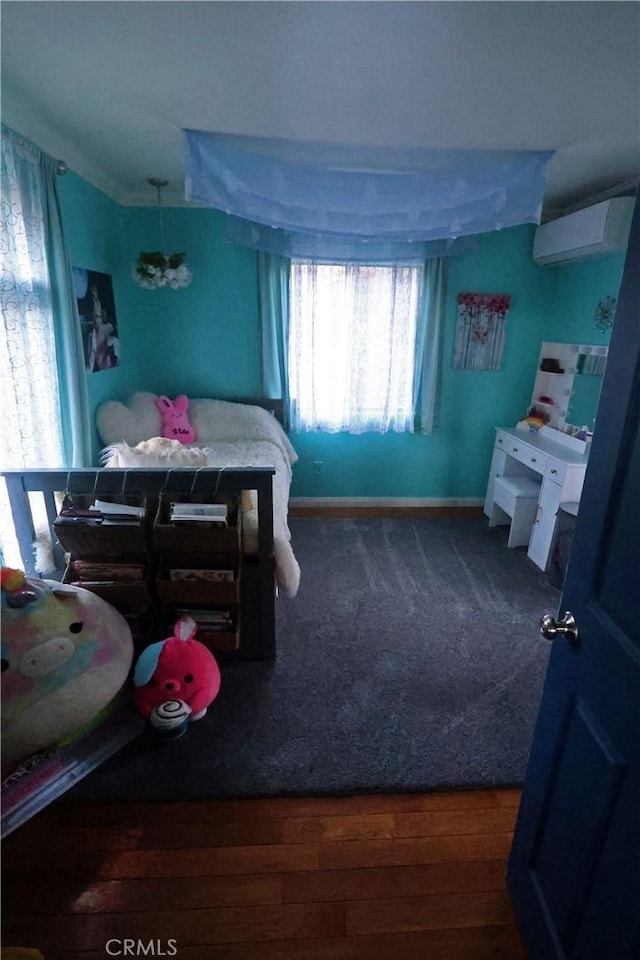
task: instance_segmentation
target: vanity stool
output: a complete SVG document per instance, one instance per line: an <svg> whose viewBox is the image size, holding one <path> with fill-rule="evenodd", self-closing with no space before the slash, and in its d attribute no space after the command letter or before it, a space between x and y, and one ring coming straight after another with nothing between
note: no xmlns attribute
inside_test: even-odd
<svg viewBox="0 0 640 960"><path fill-rule="evenodd" d="M511 519L510 530L507 545L509 547L528 546L537 510L541 487L541 482L521 475L506 475L495 479L493 491L493 501L489 518L489 527L504 524L508 522L504 515Z"/></svg>

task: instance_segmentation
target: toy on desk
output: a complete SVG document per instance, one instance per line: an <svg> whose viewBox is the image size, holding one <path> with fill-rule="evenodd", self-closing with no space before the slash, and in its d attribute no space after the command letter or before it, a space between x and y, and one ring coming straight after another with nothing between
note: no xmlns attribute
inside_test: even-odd
<svg viewBox="0 0 640 960"><path fill-rule="evenodd" d="M134 701L137 709L142 716L150 721L159 734L174 739L184 733L190 721L201 719L218 694L221 680L218 666L214 656L205 645L194 639L197 628L196 621L186 616L179 619L175 625L173 636L149 646L141 653L134 670Z"/></svg>
<svg viewBox="0 0 640 960"><path fill-rule="evenodd" d="M124 686L133 660L133 644L130 628L120 613L103 599L88 590L53 581L27 578L22 570L3 568L0 575L2 619L2 763L11 764L81 732L100 715Z"/></svg>
<svg viewBox="0 0 640 960"><path fill-rule="evenodd" d="M516 429L524 431L537 432L549 422L549 416L533 406L529 411L527 416L521 420L516 425Z"/></svg>
<svg viewBox="0 0 640 960"><path fill-rule="evenodd" d="M545 424L544 419L533 416L528 416L516 424L516 429L528 432L538 432Z"/></svg>

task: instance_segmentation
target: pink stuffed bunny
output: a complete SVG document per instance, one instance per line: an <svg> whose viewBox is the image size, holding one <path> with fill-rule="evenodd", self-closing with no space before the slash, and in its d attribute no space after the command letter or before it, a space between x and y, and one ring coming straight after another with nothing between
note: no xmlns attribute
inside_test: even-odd
<svg viewBox="0 0 640 960"><path fill-rule="evenodd" d="M189 402L186 395L178 395L174 402L164 395L156 398L155 403L161 415L162 421L162 437L177 440L184 444L194 443L196 437L195 431L188 419L187 412Z"/></svg>

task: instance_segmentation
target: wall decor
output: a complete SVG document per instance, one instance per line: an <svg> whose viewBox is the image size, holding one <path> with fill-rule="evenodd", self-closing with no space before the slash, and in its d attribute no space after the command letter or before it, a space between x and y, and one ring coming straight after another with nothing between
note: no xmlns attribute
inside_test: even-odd
<svg viewBox="0 0 640 960"><path fill-rule="evenodd" d="M611 329L615 316L617 299L609 295L598 302L594 312L594 323L597 329L602 333L604 333Z"/></svg>
<svg viewBox="0 0 640 960"><path fill-rule="evenodd" d="M91 372L98 372L118 366L120 361L120 349L112 279L110 275L88 269L73 267L73 276L77 306L82 332L86 371Z"/></svg>
<svg viewBox="0 0 640 960"><path fill-rule="evenodd" d="M510 305L511 295L505 294L459 293L457 297L457 319L453 363L455 369L499 370L504 349L506 318Z"/></svg>

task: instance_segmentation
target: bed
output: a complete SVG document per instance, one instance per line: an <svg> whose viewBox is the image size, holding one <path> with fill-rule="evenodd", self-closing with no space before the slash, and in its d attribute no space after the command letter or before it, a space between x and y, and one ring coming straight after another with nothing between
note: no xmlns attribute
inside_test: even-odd
<svg viewBox="0 0 640 960"><path fill-rule="evenodd" d="M97 412L98 431L105 444L102 468L47 469L3 471L22 567L29 576L63 579L69 555L57 539L55 523L64 495L121 499L124 495L145 496L148 506L158 502L164 491L190 494L199 499L213 489L243 506L243 570L240 601L242 623L240 649L224 654L230 658L272 660L276 655L275 602L278 587L288 597L296 596L301 572L292 549L287 517L291 468L298 458L280 423L282 401L192 400L189 413L197 432L195 443L186 446L175 441L153 442L161 430L153 394L135 394L127 404L106 401Z"/></svg>
<svg viewBox="0 0 640 960"><path fill-rule="evenodd" d="M108 401L98 408L96 422L99 435L105 446L100 460L107 469L184 468L220 468L269 467L275 470L273 477L273 545L276 583L286 596L296 596L300 580L300 569L292 548L288 520L288 504L293 465L298 457L277 416L282 405L274 401L234 401L210 399L193 399L189 401L188 416L196 434L195 443L187 444L161 437L161 416L156 404L156 394L139 391L127 403ZM248 489L243 495L243 548L248 557L257 555L260 524L256 492Z"/></svg>

